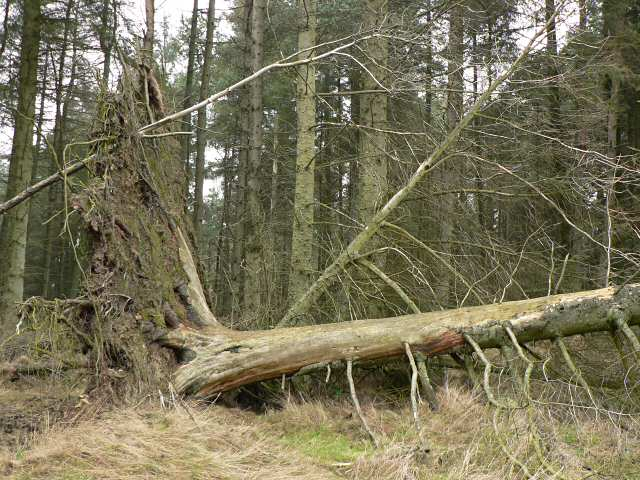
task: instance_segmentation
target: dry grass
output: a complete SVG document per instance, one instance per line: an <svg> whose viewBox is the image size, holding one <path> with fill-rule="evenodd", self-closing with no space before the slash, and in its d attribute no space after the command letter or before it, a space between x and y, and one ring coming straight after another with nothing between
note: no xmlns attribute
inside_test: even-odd
<svg viewBox="0 0 640 480"><path fill-rule="evenodd" d="M67 429L53 430L41 435L30 450L17 450L13 459L4 458L2 469L9 479L133 479L161 478L166 479L325 479L336 478L331 472L313 464L302 456L276 444L267 432L261 431L250 423L250 416L218 407L199 410L195 408L188 411L183 407L165 409L148 406L112 412L98 419Z"/></svg>
<svg viewBox="0 0 640 480"><path fill-rule="evenodd" d="M439 391L440 411L434 413L423 407L421 411L423 430L422 440L417 435L409 406L391 409L387 404L377 405L373 402L363 402L363 408L369 424L381 442L381 449L373 449L348 401L290 403L283 409L258 418L281 443L294 447L321 464L332 465L343 478L363 480L368 479L410 480L415 479L444 480L494 480L526 478L517 462L524 464L534 479L561 478L571 479L598 478L640 480L640 429L633 419L628 417L617 418L600 415L598 420L588 414L575 414L574 409L540 405L531 413L542 451L543 463L535 452L527 410L499 417L496 431L493 424L495 409L487 404L481 392L472 392L461 386L453 386ZM508 450L508 456L500 444Z"/></svg>
<svg viewBox="0 0 640 480"><path fill-rule="evenodd" d="M640 428L631 417L594 416L574 409L539 405L533 413L533 422L529 422L526 410L498 418L496 432L493 425L495 409L487 405L482 394L458 385L439 390L441 410L434 414L423 407L420 412L424 431L423 442L418 438L407 402L400 402L400 407L378 400L381 396L370 392L361 399L369 424L381 442L379 450L373 448L348 400L324 398L320 401L287 401L283 409L260 415L217 406L180 405L162 409L158 402L111 412L67 429L57 427L38 435L29 448L14 449L0 455L0 475L10 479L174 479L324 479L331 478L409 480L497 480L526 478L518 462L525 465L534 479L640 479ZM542 462L531 440L531 423L535 424L540 439Z"/></svg>

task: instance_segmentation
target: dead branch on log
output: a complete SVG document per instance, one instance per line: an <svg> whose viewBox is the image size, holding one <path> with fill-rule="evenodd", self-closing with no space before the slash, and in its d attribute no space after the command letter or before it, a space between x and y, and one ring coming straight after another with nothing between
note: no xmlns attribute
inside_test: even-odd
<svg viewBox="0 0 640 480"><path fill-rule="evenodd" d="M527 366L524 376L522 384L523 392L528 402L531 402L530 389L530 382L531 374L534 368L534 364L525 354L517 339L510 326L505 325L505 330L518 354L519 357L524 361Z"/></svg>
<svg viewBox="0 0 640 480"><path fill-rule="evenodd" d="M634 351L637 360L640 361L640 342L635 334L632 330L627 323L625 315L623 312L616 310L612 310L610 315L612 322L616 329L624 335L628 341Z"/></svg>
<svg viewBox="0 0 640 480"><path fill-rule="evenodd" d="M418 370L410 347L408 343L404 343L406 354L410 364L412 372L411 379L411 385L410 394L412 410L414 421L418 435L419 437L421 434L421 428L419 415L418 411L417 388Z"/></svg>
<svg viewBox="0 0 640 480"><path fill-rule="evenodd" d="M426 357L420 353L416 353L415 357L418 369L419 376L424 395L431 410L436 412L439 408L438 401L434 390L430 380L426 363Z"/></svg>
<svg viewBox="0 0 640 480"><path fill-rule="evenodd" d="M499 403L495 397L491 389L490 382L490 376L492 368L491 364L484 354L481 347L473 340L471 336L465 333L463 336L467 343L471 345L475 352L484 364L483 387L488 400L493 405L498 408L508 409L513 408L513 405Z"/></svg>
<svg viewBox="0 0 640 480"><path fill-rule="evenodd" d="M587 393L594 406L596 407L596 413L597 411L597 404L590 388L588 384L582 375L580 371L576 366L572 359L570 354L562 338L558 337L554 339L554 344L558 347L566 364L579 384Z"/></svg>
<svg viewBox="0 0 640 480"><path fill-rule="evenodd" d="M377 449L379 444L377 439L370 428L363 414L357 395L353 378L352 373L352 360L347 360L347 367L346 372L350 389L350 394L356 410L357 414L361 421L365 430L372 440Z"/></svg>

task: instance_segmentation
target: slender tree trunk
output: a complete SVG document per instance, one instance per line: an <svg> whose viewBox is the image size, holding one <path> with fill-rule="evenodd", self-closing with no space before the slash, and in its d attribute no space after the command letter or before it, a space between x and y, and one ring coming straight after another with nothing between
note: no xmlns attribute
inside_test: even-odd
<svg viewBox="0 0 640 480"><path fill-rule="evenodd" d="M313 249L315 178L315 120L316 116L315 93L315 65L311 63L298 69L296 80L297 147L296 158L295 191L294 195L291 254L291 268L288 292L291 303L306 291L310 285L316 268L312 261L314 248ZM316 0L298 0L297 12L298 18L298 50L305 50L316 44ZM315 53L310 49L306 56L311 56Z"/></svg>
<svg viewBox="0 0 640 480"><path fill-rule="evenodd" d="M324 268L332 254L328 246L335 245L333 236L337 230L335 226L342 222L336 218L335 211L340 208L336 201L340 194L340 187L335 177L336 163L342 163L334 161L343 154L338 151L339 135L334 136L332 130L325 128L320 128L318 137L317 152L315 162L315 183L314 181L316 207L314 211L313 252L308 268ZM340 113L342 97L338 95L319 105L317 119L321 125L332 121L340 124L343 120ZM341 89L340 74L334 76L327 72L318 81L317 88L323 91L336 89L339 93ZM290 297L291 302L295 299Z"/></svg>
<svg viewBox="0 0 640 480"><path fill-rule="evenodd" d="M146 18L145 30L143 39L142 52L143 60L150 69L153 63L153 47L155 35L154 36L155 20L155 9L154 0L145 0L145 20Z"/></svg>
<svg viewBox="0 0 640 480"><path fill-rule="evenodd" d="M360 123L364 128L359 134L359 168L357 206L357 214L359 222L366 223L371 218L378 208L384 204L388 192L387 165L387 134L375 129L385 129L387 125L388 100L386 93L376 93L360 95ZM385 67L387 63L388 51L388 40L383 37L377 37L367 41L365 46L367 54L371 60L365 63L371 74L363 74L361 89L366 90L380 90L380 84L385 85L386 81ZM363 0L363 26L365 30L379 28L386 19L388 8L388 0Z"/></svg>
<svg viewBox="0 0 640 480"><path fill-rule="evenodd" d="M263 80L261 76L250 84L249 142L247 164L246 187L245 193L247 222L245 224L245 254L246 266L244 288L244 310L248 313L254 313L260 310L264 286L265 264L264 252L265 236L265 214L261 197L261 181L260 177L263 139ZM266 0L253 0L251 23L251 51L250 56L252 73L263 67L265 15Z"/></svg>
<svg viewBox="0 0 640 480"><path fill-rule="evenodd" d="M25 296L37 295L42 296L44 287L42 266L45 260L43 246L44 240L42 225L47 210L38 205L36 201L30 201L29 206L29 213L25 267L26 272L36 272L32 279L25 278ZM34 184L39 180L41 167L40 160L46 157L46 149L43 149L44 134L42 130L45 118L47 94L48 74L50 62L48 60L48 46L46 43L41 49L44 53L44 63L41 75L40 99L38 110L38 115L35 126L36 136L36 141L33 151L33 165L30 185Z"/></svg>
<svg viewBox="0 0 640 480"><path fill-rule="evenodd" d="M288 295L288 282L291 264L291 232L293 213L292 203L295 186L295 164L295 157L289 153L289 133L287 129L289 109L281 108L274 115L272 135L272 173L270 197L271 202L270 223L270 238L269 251L273 253L273 289L274 295L273 302L280 311L286 307Z"/></svg>
<svg viewBox="0 0 640 480"><path fill-rule="evenodd" d="M464 88L464 6L458 1L449 12L449 25L447 55L447 99L446 114L447 128L450 132L455 128L463 114L464 104L463 92ZM441 196L440 221L440 230L441 252L447 262L451 262L452 246L456 208L456 197L454 193ZM453 280L448 269L443 269L440 273L440 283L436 292L439 296L436 300L440 305L446 308L452 303L452 286ZM448 190L457 185L457 181L459 168L454 161L440 167L440 178L442 190Z"/></svg>
<svg viewBox="0 0 640 480"><path fill-rule="evenodd" d="M101 24L99 34L98 34L100 45L104 58L102 77L102 82L107 86L109 80L111 65L112 52L115 41L117 26L117 0L103 0L103 5L101 15Z"/></svg>
<svg viewBox="0 0 640 480"><path fill-rule="evenodd" d="M621 95L622 83L619 71L607 72L606 78L605 95L607 103L607 155L614 163L620 154L620 129ZM612 220L611 213L615 203L615 169L610 175L608 188L601 191L603 215L602 226L602 243L609 248L601 253L601 274L602 280L598 283L605 286L609 285L611 274L611 252L614 226ZM611 53L614 63L619 64L624 62L619 47L615 42L616 37L622 35L625 29L624 15L627 10L628 6L626 1L609 1L604 1L602 6L603 12L603 25L605 40L613 41L613 47Z"/></svg>
<svg viewBox="0 0 640 480"><path fill-rule="evenodd" d="M580 31L582 31L586 30L587 26L588 19L587 10L587 0L578 0L579 16L579 27Z"/></svg>
<svg viewBox="0 0 640 480"><path fill-rule="evenodd" d="M349 163L349 178L348 199L349 203L348 212L350 218L357 219L359 176L358 154L360 142L360 129L352 129L352 140L349 146L349 152L351 159ZM360 113L361 95L356 95L351 97L350 113L350 117L353 123L357 125L361 123ZM359 70L353 67L349 72L349 87L352 91L361 90L361 79ZM347 230L345 235L348 243L355 237L355 231L353 228Z"/></svg>
<svg viewBox="0 0 640 480"><path fill-rule="evenodd" d="M433 64L434 60L433 55L433 43L432 4L431 0L427 0L425 4L427 25L428 31L426 32L425 59L424 57L425 68L424 112L423 121L425 133L425 157L428 157L433 147L431 138L435 130L433 127L433 110L434 98L433 89L434 85L433 78ZM418 215L417 221L418 227L418 237L425 242L429 238L433 239L434 235L433 222L429 215ZM423 198L416 200L418 208L424 212L428 211L429 203L427 196L422 196ZM424 262L429 260L428 257L429 253L425 249L420 249L417 255L420 260ZM425 190L429 191L434 189L434 183L432 179L427 179L424 186Z"/></svg>
<svg viewBox="0 0 640 480"><path fill-rule="evenodd" d="M428 28L426 41L425 64L425 123L428 129L433 120L432 116L433 106L433 39L432 31L434 27L432 26L431 0L427 0L425 7L427 9L426 18Z"/></svg>
<svg viewBox="0 0 640 480"><path fill-rule="evenodd" d="M231 153L229 147L225 146L223 159L221 167L222 171L223 202L222 207L222 212L219 229L216 257L215 277L214 284L214 292L216 296L216 310L219 315L227 315L231 310L230 302L232 298L231 292L229 288L229 261L232 261L229 243L231 236L230 226L232 198L232 192L233 172L231 158Z"/></svg>
<svg viewBox="0 0 640 480"><path fill-rule="evenodd" d="M556 22L553 16L556 8L555 4L555 0L545 0L545 19L547 23L546 51L548 58L548 73L550 85L549 88L549 112L550 118L549 122L551 131L550 134L555 134L554 130L559 127L560 119L560 99L557 76L558 72L556 64L558 53L558 49L556 29Z"/></svg>
<svg viewBox="0 0 640 480"><path fill-rule="evenodd" d="M41 18L41 5L39 0L32 0L24 3L18 88L17 112L15 120L6 197L11 198L28 186L32 176L33 148L33 133L37 87L38 60L42 19ZM5 216L0 234L0 305L0 335L5 336L10 333L17 321L16 303L22 301L24 285L24 277L25 255L29 205L25 203L16 207Z"/></svg>
<svg viewBox="0 0 640 480"><path fill-rule="evenodd" d="M388 128L388 97L385 91L378 93L367 93L360 96L360 125L358 151L358 182L356 202L356 218L360 224L366 224L386 202L389 188L388 183L387 134L383 131ZM370 73L364 73L362 77L362 90L380 90L382 86L386 87L387 82L386 67L388 60L388 39L380 35L365 42L365 50L368 58L364 63ZM363 0L362 24L365 30L380 29L387 20L388 0ZM364 306L367 316L375 318L383 315L380 303L370 298ZM378 254L372 259L381 269L385 262L385 254ZM371 248L376 248L375 241Z"/></svg>
<svg viewBox="0 0 640 480"><path fill-rule="evenodd" d="M74 288L73 280L77 275L79 267L76 256L75 249L80 242L80 237L74 238L78 234L78 218L64 218L60 214L60 230L65 230L64 225L68 223L66 230L60 237L60 257L55 296L69 296ZM77 74L78 60L78 17L77 12L78 4L76 4L73 24L71 66L69 74L69 81L64 92L59 142L56 146L58 159L62 162L66 143L66 137L72 104ZM58 203L67 213L69 204L65 205L66 196L61 194Z"/></svg>
<svg viewBox="0 0 640 480"><path fill-rule="evenodd" d="M237 313L244 302L245 269L241 267L245 264L245 228L249 215L247 208L248 203L247 180L249 144L249 120L250 112L248 88L242 87L239 94L240 117L239 121L238 172L235 212L236 222L233 235L234 239L231 283L233 298L233 313ZM244 0L238 35L243 55L241 71L246 78L250 73L250 63L251 23L253 4L253 0Z"/></svg>
<svg viewBox="0 0 640 480"><path fill-rule="evenodd" d="M63 248L61 236L64 220L61 212L63 199L62 190L64 186L60 184L56 184L49 189L48 196L48 221L46 225L46 237L43 297L48 298L57 295L60 289L58 278L62 268L61 261ZM74 0L69 0L66 9L63 35L57 65L55 88L55 105L56 109L53 136L53 144L50 159L49 172L50 176L62 168L66 123L66 118L64 104L64 84L67 53L72 25L71 17L74 6Z"/></svg>
<svg viewBox="0 0 640 480"><path fill-rule="evenodd" d="M195 172L195 196L193 216L194 229L193 229L197 247L200 241L200 232L203 220L204 202L205 158L205 150L208 136L206 132L207 124L207 107L204 107L198 111L197 130L197 146ZM213 44L213 38L215 27L215 0L209 0L209 5L205 45L203 55L204 60L203 62L200 89L200 102L209 96L209 87L212 64Z"/></svg>
<svg viewBox="0 0 640 480"><path fill-rule="evenodd" d="M6 48L9 35L8 29L10 8L11 8L11 0L6 0L5 3L2 32L2 39L0 42L0 64Z"/></svg>
<svg viewBox="0 0 640 480"><path fill-rule="evenodd" d="M198 0L194 0L193 3L189 37L188 58L183 99L183 109L190 107L193 103L194 78L197 32L198 8ZM192 139L190 136L185 136L182 140L182 154L184 161L186 195L188 198L192 174L190 162ZM192 132L192 115L190 114L185 117L181 130L188 132Z"/></svg>
<svg viewBox="0 0 640 480"><path fill-rule="evenodd" d="M49 66L46 56L45 56L42 74L40 97L37 120L35 125L36 137L36 142L34 148L34 154L31 184L37 183L39 176L39 163L41 152L43 145L44 135L42 130L44 122L45 116L47 93L47 85ZM30 222L33 205L34 204L30 203ZM48 47L46 44L44 50L46 51Z"/></svg>
<svg viewBox="0 0 640 480"><path fill-rule="evenodd" d="M561 104L558 63L558 48L555 16L556 6L555 0L545 0L545 17L547 24L547 32L546 43L548 87L547 92L548 124L548 135L562 139L563 129L561 114ZM573 203L568 197L567 192L572 190L566 186L570 169L567 158L563 158L561 152L551 149L548 155L551 163L541 162L540 177L546 179L553 178L551 184L553 189L550 193L550 199L564 211L572 217ZM575 253L573 243L574 232L572 228L555 209L545 206L542 210L555 226L551 231L551 239L561 248L557 250L560 260L569 254L572 260ZM576 264L572 261L567 268L565 276L569 279L576 278L575 272ZM572 286L569 281L565 281L564 286L568 291L575 290L577 286Z"/></svg>

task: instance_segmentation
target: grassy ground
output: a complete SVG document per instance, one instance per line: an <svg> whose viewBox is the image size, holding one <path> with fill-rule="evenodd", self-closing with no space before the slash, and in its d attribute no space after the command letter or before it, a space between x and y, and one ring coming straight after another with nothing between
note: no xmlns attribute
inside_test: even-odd
<svg viewBox="0 0 640 480"><path fill-rule="evenodd" d="M53 426L42 419L43 431L19 439L0 451L0 477L13 480L42 479L84 480L165 479L375 479L490 480L526 478L524 466L531 478L604 479L640 479L640 430L634 417L603 413L595 414L586 409L548 404L496 416L496 408L487 404L481 391L471 391L460 383L450 382L448 388L439 390L440 410L434 413L421 406L422 440L418 436L406 396L377 392L370 387L361 393L364 413L381 446L376 449L366 436L346 394L337 390L313 401L302 401L299 395L284 396L283 408L260 414L218 406L197 404L156 397L136 406L112 410L68 426L59 421ZM0 395L0 405L19 404L34 392L18 394L6 388ZM78 409L87 403L76 398Z"/></svg>

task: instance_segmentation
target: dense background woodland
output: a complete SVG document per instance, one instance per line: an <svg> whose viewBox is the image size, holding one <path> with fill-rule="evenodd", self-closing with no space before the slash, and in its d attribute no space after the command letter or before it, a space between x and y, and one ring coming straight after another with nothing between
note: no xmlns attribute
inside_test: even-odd
<svg viewBox="0 0 640 480"><path fill-rule="evenodd" d="M636 154L640 138L638 83L640 7L633 1L547 3L515 2L321 2L298 6L294 2L238 3L217 13L202 5L173 32L161 18L156 19L153 54L155 75L163 90L166 111L177 111L300 49L335 41L308 54L319 54L348 42L350 35L381 34L306 67L276 70L232 92L210 107L183 119L178 129L195 135L181 137L189 208L207 290L217 315L242 328L273 325L389 197L396 192L494 78L506 69L536 30L550 19L546 37L518 71L496 92L444 161L425 178L389 220L397 227L385 228L368 256L423 311L589 289L628 281L638 269L637 242ZM1 118L5 151L0 187L13 193L57 170L61 164L84 156L101 94L117 83L120 60L134 62L136 42L129 6L117 1L28 2L41 11L29 36L21 3L9 1L3 3ZM73 297L80 287L86 248L76 217L68 205L72 192L83 186L81 174L36 195L18 225L3 224L2 251L12 242L26 245L24 268L2 279L3 285L25 282L22 296ZM315 321L333 321L408 312L408 306L393 289L361 262L329 288L313 313ZM24 97L32 102L34 138L31 152L9 151L11 132L18 129L17 102ZM19 79L21 39L30 43L31 66L37 79ZM222 20L229 34L213 33ZM16 174L8 180L9 161Z"/></svg>
<svg viewBox="0 0 640 480"><path fill-rule="evenodd" d="M418 444L426 437L438 445L437 430L451 423L438 416L421 431L416 398L418 368L423 397L459 421L469 411L479 419L489 415L489 407L527 430L548 420L555 432L526 433L522 442L500 428L494 416L491 441L480 419L473 427L478 436L466 437L462 425L455 426L465 443L493 445L498 454L466 450L464 466L440 456L439 476L422 476L416 451L387 450L374 460L354 460L369 448L343 445L330 447L347 453L318 463L345 463L349 478L584 478L593 452L580 443L581 454L564 458L558 443L571 450L563 432L569 417L577 427L598 431L610 457L600 459L593 478L636 478L638 366L632 366L640 348L634 328L636 313L535 335L517 325L504 336L464 331L435 353L448 352L461 343L468 346L433 363L416 354L398 332L379 334L380 353L367 353L366 334L355 333L354 344L333 345L323 324L448 310L462 307L491 306L495 321L510 321L499 305L512 301L640 283L640 3L637 0L194 0L191 15L163 17L153 0L0 0L0 199L10 200L28 187L87 157L86 167L0 214L0 353L5 347L15 375L15 358L26 352L57 367L95 369L88 391L108 383L117 397L120 371L131 367L136 382L154 386L170 360L153 345L149 352L136 350L135 342L201 348L203 340L165 334L179 325L267 332L264 337L228 336L259 351L287 351L292 340L311 352L323 343L301 334L269 334L270 328L314 324L324 336L327 350L354 352L354 361L405 355L410 361L411 409L401 416L416 424ZM191 371L178 370L179 393L212 393L346 359L350 390L358 415L352 418L377 444L396 421L384 414L362 413L354 389L350 353L297 364L296 368L253 366L243 379L237 381L220 353L200 351ZM143 127L234 86L204 106L154 131ZM270 479L260 468L287 471L273 478L308 478L294 473L279 452L250 475ZM174 279L198 277L213 318ZM506 392L519 388L528 402L532 388L539 397L538 410L525 409L520 417ZM328 419L345 414L300 405L295 422L307 417L341 428ZM378 381L394 385L387 364L366 370ZM512 372L512 381L489 378L490 362ZM148 183L139 204L126 175ZM298 379L300 398L313 398L319 387ZM572 312L580 298L567 296L554 311ZM115 334L99 341L95 327L98 318ZM512 308L514 316L538 313L545 305ZM264 400L281 387L262 386L251 394ZM231 470L200 478L252 478ZM560 337L608 329L618 330L570 339L566 345ZM458 390L450 390L452 371L464 372ZM557 338L533 350L520 341ZM153 357L159 372L143 372L139 367ZM193 273L183 258L185 244L195 260ZM609 302L613 294L587 294L595 302ZM221 351L246 354L230 340ZM181 479L185 471L164 470L158 474ZM558 375L557 383L549 383L547 361ZM616 299L629 312L636 300ZM318 438L298 438L294 443L312 443ZM442 458L456 466L442 471Z"/></svg>

